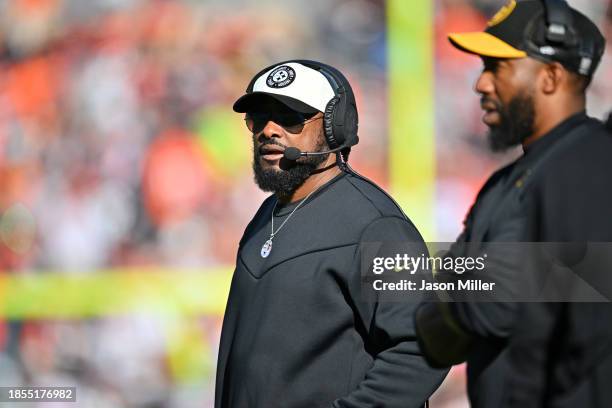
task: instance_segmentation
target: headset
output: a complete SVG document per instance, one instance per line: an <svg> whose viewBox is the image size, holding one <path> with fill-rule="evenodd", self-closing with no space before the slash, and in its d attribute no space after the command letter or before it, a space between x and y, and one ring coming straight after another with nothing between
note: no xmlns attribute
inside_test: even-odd
<svg viewBox="0 0 612 408"><path fill-rule="evenodd" d="M301 152L298 148L290 147L285 150L285 158L294 161L301 157L336 153L336 160L338 165L343 171L371 184L391 200L405 219L410 220L401 207L386 191L369 179L355 171L348 163L348 155L350 148L359 142L358 131L358 116L355 98L350 84L344 75L336 69L326 64L310 60L299 59L283 61L270 66L262 70L255 75L247 87L246 92L249 93L253 92L254 84L259 77L274 67L289 63L298 63L318 71L325 76L332 87L335 95L327 104L324 113L324 134L330 150L319 152Z"/></svg>
<svg viewBox="0 0 612 408"><path fill-rule="evenodd" d="M355 98L351 87L348 81L341 72L330 66L315 61L307 60L296 60L290 62L296 62L317 70L326 76L326 77L334 89L335 97L330 100L327 105L324 114L324 130L326 138L330 148L337 149L343 146L346 148L357 144L359 140L357 133L358 125L358 118ZM350 166L347 160L347 154L339 153L337 157L338 166L344 171L372 185L390 199L402 215L404 219L409 220L400 205L383 189L371 180L359 173Z"/></svg>
<svg viewBox="0 0 612 408"><path fill-rule="evenodd" d="M324 134L329 148L335 152L341 151L344 159L348 157L348 148L357 144L359 140L358 134L358 115L355 98L351 87L348 81L340 71L328 65L316 61L299 59L297 60L289 60L277 63L262 70L254 76L247 88L246 92L251 93L257 79L266 72L274 67L289 63L298 63L315 70L323 74L330 84L334 93L334 97L327 103L324 113L323 120ZM303 153L298 151L296 152L291 151L294 160L302 156L309 156L314 154L307 152ZM321 152L325 154L333 151Z"/></svg>
<svg viewBox="0 0 612 408"><path fill-rule="evenodd" d="M359 140L358 135L358 116L355 98L351 87L348 81L340 71L328 65L313 61L307 60L297 60L296 62L318 71L325 76L332 87L335 95L328 103L325 109L324 116L324 131L327 142L330 148L334 149L342 146L347 148L357 144Z"/></svg>
<svg viewBox="0 0 612 408"><path fill-rule="evenodd" d="M530 53L547 62L553 61L553 57L571 70L587 77L591 77L595 71L602 55L596 51L596 45L593 39L589 36L579 38L574 27L575 17L582 18L580 14L575 14L565 0L542 0L544 11L545 26L541 25L541 20L537 18L532 20L526 30L526 45Z"/></svg>

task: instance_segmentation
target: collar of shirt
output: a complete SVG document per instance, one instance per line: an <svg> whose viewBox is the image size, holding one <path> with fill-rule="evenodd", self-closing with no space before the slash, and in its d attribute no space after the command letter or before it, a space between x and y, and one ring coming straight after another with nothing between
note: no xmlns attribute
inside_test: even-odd
<svg viewBox="0 0 612 408"><path fill-rule="evenodd" d="M333 184L337 181L346 176L346 172L342 172L318 188L318 190L313 194L307 200L300 208L301 209L323 192L329 188ZM295 208L302 200L295 201L297 202L289 203L284 205L279 202L276 207L274 215L276 217L281 217L286 215L292 212Z"/></svg>
<svg viewBox="0 0 612 408"><path fill-rule="evenodd" d="M583 110L572 115L563 121L530 145L524 148L524 156L537 156L542 152L566 135L575 127L579 125L588 119L585 111Z"/></svg>

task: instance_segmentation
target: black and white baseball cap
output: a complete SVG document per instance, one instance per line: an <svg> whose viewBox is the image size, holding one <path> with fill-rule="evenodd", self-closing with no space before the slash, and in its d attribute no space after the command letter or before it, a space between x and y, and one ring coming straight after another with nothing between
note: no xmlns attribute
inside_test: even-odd
<svg viewBox="0 0 612 408"><path fill-rule="evenodd" d="M297 112L306 113L324 112L328 103L335 95L334 91L326 76L319 71L308 67L298 62L287 62L276 65L257 74L247 88L246 94L240 97L233 105L233 111L242 113L256 110L265 98L272 97Z"/></svg>

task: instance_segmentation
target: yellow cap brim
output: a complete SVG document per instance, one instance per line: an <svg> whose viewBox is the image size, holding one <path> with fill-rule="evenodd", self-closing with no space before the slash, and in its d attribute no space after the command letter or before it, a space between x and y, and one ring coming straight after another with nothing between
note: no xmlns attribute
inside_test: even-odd
<svg viewBox="0 0 612 408"><path fill-rule="evenodd" d="M487 57L500 58L522 58L527 57L526 52L515 48L491 34L484 32L473 32L469 33L453 33L448 35L450 42L457 48L465 52Z"/></svg>

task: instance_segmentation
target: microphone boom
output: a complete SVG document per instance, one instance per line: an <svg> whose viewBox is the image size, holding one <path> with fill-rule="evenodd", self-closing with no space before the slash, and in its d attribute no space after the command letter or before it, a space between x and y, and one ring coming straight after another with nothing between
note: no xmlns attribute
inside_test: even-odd
<svg viewBox="0 0 612 408"><path fill-rule="evenodd" d="M295 161L301 157L315 156L324 155L337 152L343 149L346 146L341 146L336 148L329 150L318 152L303 152L299 149L295 147L287 147L284 151L284 158L291 161Z"/></svg>

